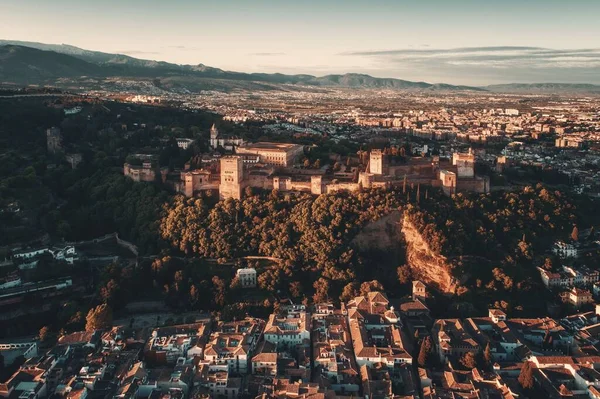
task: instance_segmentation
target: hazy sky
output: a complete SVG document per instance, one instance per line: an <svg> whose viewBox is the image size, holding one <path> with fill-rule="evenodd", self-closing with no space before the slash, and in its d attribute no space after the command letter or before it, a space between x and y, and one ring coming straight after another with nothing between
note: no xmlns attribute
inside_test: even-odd
<svg viewBox="0 0 600 399"><path fill-rule="evenodd" d="M229 70L253 72L309 73L319 75L350 72L368 73L374 76L474 85L510 82L577 82L600 83L600 0L369 0L219 0L0 0L0 39L63 43L93 50L124 53L135 57L190 64L200 63Z"/></svg>

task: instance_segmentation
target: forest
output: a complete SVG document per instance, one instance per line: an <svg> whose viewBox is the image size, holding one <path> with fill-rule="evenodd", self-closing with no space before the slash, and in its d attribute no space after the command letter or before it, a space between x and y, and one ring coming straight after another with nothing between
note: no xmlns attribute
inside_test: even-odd
<svg viewBox="0 0 600 399"><path fill-rule="evenodd" d="M559 260L548 253L555 239L568 239L574 227L585 228L597 223L597 216L585 216L592 213L593 203L582 197L573 198L539 185L517 191L486 194L459 194L450 198L431 188L427 189L427 197L416 187L386 191L367 190L356 193L339 193L319 196L283 194L276 192L247 195L242 201L228 200L212 204L204 199L188 199L178 196L165 207L160 226L160 235L184 255L225 261L251 255L259 255L280 258L279 266L262 271L259 277L262 286L270 291L289 292L289 281L301 284L309 300L337 300L358 291L361 282L374 280L391 294L400 295L405 292L412 272L404 265L402 256L390 259L383 254L360 254L351 242L365 225L397 209L415 225L434 252L448 258L454 275L461 280L456 300L464 300L469 295L480 295L476 303L484 300L514 302L525 292L540 285L536 266L557 267Z"/></svg>

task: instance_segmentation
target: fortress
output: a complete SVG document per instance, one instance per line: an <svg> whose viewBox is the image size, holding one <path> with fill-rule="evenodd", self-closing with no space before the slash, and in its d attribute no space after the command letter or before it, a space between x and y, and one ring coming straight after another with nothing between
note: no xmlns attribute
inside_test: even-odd
<svg viewBox="0 0 600 399"><path fill-rule="evenodd" d="M408 158L406 163L395 165L389 165L386 155L380 150L373 150L369 153L362 151L358 154L362 164L358 166L346 167L336 172L327 172L323 169L309 169L293 168L304 152L303 146L294 144L261 142L253 144L243 144L236 148L236 154L213 159L200 169L191 170L189 165L181 171L167 172L146 159L141 166L124 165L124 174L137 181L161 181L189 198L208 191L218 193L220 199L241 199L247 187L288 192L305 192L317 195L342 191L356 191L362 188L381 188L400 187L406 183L412 185L421 184L441 188L447 196L462 191L467 191L483 193L489 192L489 178L475 175L475 158L473 153L454 153L452 159L441 160L436 156L427 158L421 157Z"/></svg>
<svg viewBox="0 0 600 399"><path fill-rule="evenodd" d="M137 182L152 182L159 181L165 183L168 172L168 168L164 167L160 168L156 157L152 155L138 154L131 156L142 164L136 164L124 163L124 175Z"/></svg>

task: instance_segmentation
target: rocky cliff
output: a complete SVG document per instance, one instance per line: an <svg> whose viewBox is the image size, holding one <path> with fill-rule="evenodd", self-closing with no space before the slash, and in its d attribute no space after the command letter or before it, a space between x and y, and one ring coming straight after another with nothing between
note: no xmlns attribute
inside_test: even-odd
<svg viewBox="0 0 600 399"><path fill-rule="evenodd" d="M409 265L415 279L419 279L429 286L447 294L453 294L458 283L452 275L452 264L447 258L432 251L429 245L417 229L401 211L394 211L388 215L366 225L353 241L352 245L362 253L369 253L372 258L375 253L379 253L381 261L386 263L385 267L396 267L405 263Z"/></svg>
<svg viewBox="0 0 600 399"><path fill-rule="evenodd" d="M401 231L406 247L406 264L410 266L414 278L420 280L426 284L434 287L443 293L450 294L454 293L457 287L457 282L452 275L452 266L446 257L435 253L430 249L429 244L425 241L420 233L410 221L406 218L402 218L401 225Z"/></svg>
<svg viewBox="0 0 600 399"><path fill-rule="evenodd" d="M366 252L375 250L396 253L401 247L401 236L399 226L403 214L399 211L394 211L389 214L375 221L366 224L359 234L355 237L352 243L360 252Z"/></svg>

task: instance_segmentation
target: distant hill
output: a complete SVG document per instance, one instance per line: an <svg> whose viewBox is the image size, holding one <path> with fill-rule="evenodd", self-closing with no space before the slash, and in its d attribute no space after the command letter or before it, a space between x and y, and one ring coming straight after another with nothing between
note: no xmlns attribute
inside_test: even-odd
<svg viewBox="0 0 600 399"><path fill-rule="evenodd" d="M21 84L62 84L61 80L85 77L103 79L111 77L136 78L158 78L167 82L177 82L178 87L183 88L189 86L191 91L208 87L212 90L249 87L267 89L274 89L273 85L303 85L319 87L380 88L416 90L473 90L480 91L484 89L474 87L416 82L390 78L378 78L362 74L329 75L320 77L309 75L295 75L233 72L207 66L202 64L194 65L181 65L165 62L140 59L120 54L112 54L87 50L64 44L58 45L28 42L0 40L0 81Z"/></svg>
<svg viewBox="0 0 600 399"><path fill-rule="evenodd" d="M566 93L600 93L600 85L586 84L558 83L544 83L522 84L513 84L502 84L485 86L485 89L495 92L516 93L555 93L559 94Z"/></svg>
<svg viewBox="0 0 600 399"><path fill-rule="evenodd" d="M0 81L20 84L37 83L53 80L62 77L67 78L94 75L99 76L103 74L103 68L99 66L68 55L25 47L8 45L9 46L0 46Z"/></svg>

